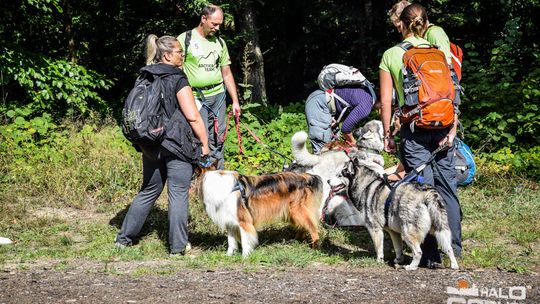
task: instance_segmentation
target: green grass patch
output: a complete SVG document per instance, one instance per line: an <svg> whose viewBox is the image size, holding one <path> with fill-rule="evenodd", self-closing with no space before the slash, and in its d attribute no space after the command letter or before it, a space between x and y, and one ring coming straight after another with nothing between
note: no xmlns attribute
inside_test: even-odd
<svg viewBox="0 0 540 304"><path fill-rule="evenodd" d="M116 249L113 242L132 199L140 186L141 172L140 156L123 137L118 127L107 125L99 127L88 125L67 129L44 149L27 149L24 154L8 141L0 142L0 215L0 235L15 240L14 244L0 247L0 269L9 264L15 264L24 269L27 263L51 259L57 261L55 268L66 269L71 262L83 259L104 262L103 272L120 273L114 267L114 262L160 262L137 267L132 275L171 274L183 267L208 269L241 268L251 272L266 267L278 268L305 267L316 264L333 265L349 265L353 267L378 267L370 237L364 229L353 231L321 228L321 240L320 249L312 251L307 240L295 240L295 230L280 224L268 226L259 233L260 244L246 260L239 254L230 257L226 256L227 238L209 219L201 202L194 198L190 199L190 240L194 248L188 255L170 258L168 252L166 190L149 215L137 245L120 250ZM524 272L537 267L539 262L540 221L536 214L540 207L540 192L538 182L513 174L512 167L478 159L478 180L467 188L460 188L460 197L463 213L463 228L464 250L460 263L465 267L497 268L511 271ZM233 156L227 166L251 173L267 170L277 171L281 164L279 159L269 163L272 156L262 150L245 165L241 156ZM273 143L272 147L290 156L288 144L293 129L283 128L276 121L272 124L281 134L278 139L262 131ZM385 236L385 256L389 261L394 257L390 240ZM234 132L229 132L230 154L234 149ZM281 118L285 123L298 118L282 113ZM256 145L248 142L247 146L255 149Z"/></svg>

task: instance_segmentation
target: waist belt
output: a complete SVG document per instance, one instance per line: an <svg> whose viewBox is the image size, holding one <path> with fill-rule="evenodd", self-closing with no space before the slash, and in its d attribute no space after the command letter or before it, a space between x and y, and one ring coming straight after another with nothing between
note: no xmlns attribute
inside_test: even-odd
<svg viewBox="0 0 540 304"><path fill-rule="evenodd" d="M194 87L195 89L203 91L212 89L216 87L221 85L223 83L221 82L219 83L207 86L201 87Z"/></svg>

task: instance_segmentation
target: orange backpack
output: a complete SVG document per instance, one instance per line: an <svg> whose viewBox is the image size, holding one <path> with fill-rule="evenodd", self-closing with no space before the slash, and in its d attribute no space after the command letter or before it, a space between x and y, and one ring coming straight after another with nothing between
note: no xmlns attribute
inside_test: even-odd
<svg viewBox="0 0 540 304"><path fill-rule="evenodd" d="M450 50L452 58L452 65L457 76L459 81L461 81L462 73L462 72L463 50L457 45L451 42L450 43Z"/></svg>
<svg viewBox="0 0 540 304"><path fill-rule="evenodd" d="M454 107L453 102L456 94L450 68L446 60L444 53L434 45L425 44L414 46L409 42L405 41L398 45L406 51L403 57L403 65L402 70L404 78L403 87L404 91L405 105L399 109L397 113L402 123L414 122L417 127L428 129L440 129L445 128L453 124L454 120Z"/></svg>

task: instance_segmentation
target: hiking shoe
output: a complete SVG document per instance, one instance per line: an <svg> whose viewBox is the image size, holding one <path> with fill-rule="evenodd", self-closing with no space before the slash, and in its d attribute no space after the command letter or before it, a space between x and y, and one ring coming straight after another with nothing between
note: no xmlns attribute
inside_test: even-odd
<svg viewBox="0 0 540 304"><path fill-rule="evenodd" d="M190 242L188 242L183 250L176 252L172 252L170 253L170 257L184 256L185 255L192 249Z"/></svg>
<svg viewBox="0 0 540 304"><path fill-rule="evenodd" d="M128 247L132 246L132 244L130 243L121 243L117 241L116 243L115 241L115 248L119 251L121 251Z"/></svg>

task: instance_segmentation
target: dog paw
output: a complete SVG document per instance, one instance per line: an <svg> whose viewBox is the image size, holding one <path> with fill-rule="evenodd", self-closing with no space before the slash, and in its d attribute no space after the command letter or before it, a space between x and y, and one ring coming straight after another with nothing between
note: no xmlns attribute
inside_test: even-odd
<svg viewBox="0 0 540 304"><path fill-rule="evenodd" d="M403 263L405 259L404 256L400 256L402 257L396 258L394 260L394 264L397 264L395 265Z"/></svg>
<svg viewBox="0 0 540 304"><path fill-rule="evenodd" d="M226 254L228 256L233 256L236 252L236 250L228 250Z"/></svg>
<svg viewBox="0 0 540 304"><path fill-rule="evenodd" d="M458 264L457 263L452 265L451 264L451 268L455 270L458 270L459 268Z"/></svg>
<svg viewBox="0 0 540 304"><path fill-rule="evenodd" d="M408 265L404 267L405 269L405 270L409 271L413 271L418 269L418 267L413 265Z"/></svg>
<svg viewBox="0 0 540 304"><path fill-rule="evenodd" d="M399 269L404 269L404 265L401 265L396 263L393 265L394 269L398 270Z"/></svg>

